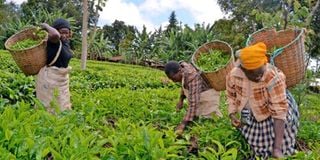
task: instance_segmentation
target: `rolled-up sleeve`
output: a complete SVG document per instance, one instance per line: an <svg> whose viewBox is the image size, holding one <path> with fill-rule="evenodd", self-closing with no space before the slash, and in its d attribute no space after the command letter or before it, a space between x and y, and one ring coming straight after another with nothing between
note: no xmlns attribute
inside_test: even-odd
<svg viewBox="0 0 320 160"><path fill-rule="evenodd" d="M279 72L278 75L273 78L268 85L269 90L268 88L269 104L270 102L269 109L270 113L273 118L285 120L286 118L287 113L288 109L288 102L286 96L286 89L285 76L283 73Z"/></svg>
<svg viewBox="0 0 320 160"><path fill-rule="evenodd" d="M236 113L236 108L235 104L236 96L235 86L234 82L234 78L229 74L228 76L227 74L226 81L226 90L227 94L228 110L228 114L235 113Z"/></svg>

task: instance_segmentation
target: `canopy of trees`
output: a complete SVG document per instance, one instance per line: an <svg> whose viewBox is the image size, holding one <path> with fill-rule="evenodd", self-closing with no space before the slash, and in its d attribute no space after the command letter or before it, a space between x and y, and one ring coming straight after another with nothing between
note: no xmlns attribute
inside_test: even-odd
<svg viewBox="0 0 320 160"><path fill-rule="evenodd" d="M148 33L145 28L139 31L135 26L127 25L124 21L116 20L111 24L106 24L100 28L97 24L99 13L103 10L103 6L108 5L107 0L88 0L89 7L88 44L88 58L93 59L102 59L117 55L123 55L129 63L141 63L147 59L152 59L156 61L181 60L189 61L192 54L203 43L217 39L225 41L231 45L236 50L245 46L245 41L250 34L264 27L274 27L279 30L291 27L307 28L307 51L312 57L319 58L320 54L319 43L320 35L318 34L320 29L320 21L319 17L320 13L319 0L254 0L250 1L232 0L218 0L219 7L230 17L206 24L195 24L191 27L178 20L175 10L168 14L169 26L161 26L156 30ZM81 45L82 8L83 2L79 0L56 1L52 0L29 0L20 6L11 3L7 4L2 0L0 3L0 31L1 35L0 39L2 42L15 32L23 27L30 25L36 25L42 22L52 22L55 18L60 17L68 18L72 23L74 33L74 39L73 44L79 57Z"/></svg>

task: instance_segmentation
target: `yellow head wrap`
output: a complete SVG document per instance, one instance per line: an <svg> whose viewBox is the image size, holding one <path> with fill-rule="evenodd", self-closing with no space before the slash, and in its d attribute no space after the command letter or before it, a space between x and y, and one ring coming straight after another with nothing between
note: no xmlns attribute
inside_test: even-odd
<svg viewBox="0 0 320 160"><path fill-rule="evenodd" d="M254 45L250 46L249 46L240 50L240 59L242 67L246 68L244 69L252 70L256 69L262 66L268 62L266 54L267 51L266 46L263 42L260 42Z"/></svg>

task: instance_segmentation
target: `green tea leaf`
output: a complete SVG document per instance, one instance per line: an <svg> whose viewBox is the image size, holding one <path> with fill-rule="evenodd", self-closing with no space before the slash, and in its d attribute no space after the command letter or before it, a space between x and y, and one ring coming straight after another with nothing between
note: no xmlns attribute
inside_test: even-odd
<svg viewBox="0 0 320 160"><path fill-rule="evenodd" d="M46 35L46 31L42 30L38 31L36 31L32 34L36 35L35 37L37 38L33 39L35 38L27 38L23 40L17 42L11 46L9 48L13 50L21 50L34 47L35 46L41 43L43 39L44 39Z"/></svg>
<svg viewBox="0 0 320 160"><path fill-rule="evenodd" d="M223 67L228 63L230 59L230 55L226 53L219 50L211 50L207 53L201 53L197 60L196 61L196 65L201 69L199 70L207 72L214 71L215 71Z"/></svg>

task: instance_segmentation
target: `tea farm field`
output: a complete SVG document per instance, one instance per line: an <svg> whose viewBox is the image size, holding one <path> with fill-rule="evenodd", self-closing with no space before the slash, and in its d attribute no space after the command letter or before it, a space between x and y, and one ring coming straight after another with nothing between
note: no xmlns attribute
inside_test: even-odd
<svg viewBox="0 0 320 160"><path fill-rule="evenodd" d="M92 61L88 61L86 71L80 71L80 62L77 58L71 61L72 68L70 87L72 96L73 110L62 112L57 111L56 115L48 114L35 98L34 77L27 77L18 69L11 56L7 51L0 51L0 150L0 159L45 159L88 160L92 159L119 160L123 159L128 160L193 159L224 160L247 159L250 152L248 146L238 131L230 125L230 121L227 117L225 97L222 93L220 107L225 117L219 119L215 117L211 120L197 119L185 132L182 138L177 138L174 132L175 127L183 117L185 110L175 112L175 106L179 96L179 85L170 82L162 71L134 65ZM303 159L320 160L320 96L316 94L308 93L299 109L301 113L300 125L297 146L300 152L287 159ZM299 94L294 91L294 95Z"/></svg>

